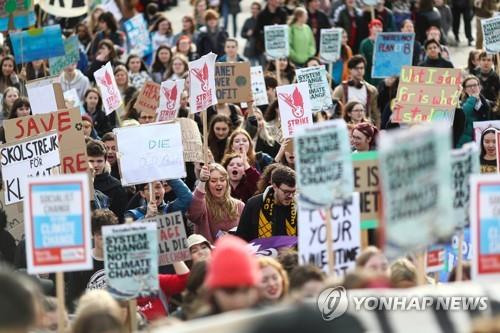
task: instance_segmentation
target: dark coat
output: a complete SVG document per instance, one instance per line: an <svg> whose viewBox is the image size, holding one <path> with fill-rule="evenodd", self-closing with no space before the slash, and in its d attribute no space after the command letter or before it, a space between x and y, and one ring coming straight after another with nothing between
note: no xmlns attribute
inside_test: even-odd
<svg viewBox="0 0 500 333"><path fill-rule="evenodd" d="M224 53L224 46L225 42L228 37L227 31L222 30L218 30L215 35L212 39L210 34L205 27L203 27L196 44L197 48L197 52L200 57L212 52L221 57Z"/></svg>
<svg viewBox="0 0 500 333"><path fill-rule="evenodd" d="M418 12L416 13L415 26L416 40L423 44L426 39L426 32L430 26L435 26L441 30L441 16L439 10L436 8L434 6L432 11Z"/></svg>
<svg viewBox="0 0 500 333"><path fill-rule="evenodd" d="M257 22L255 27L256 47L257 53L261 54L265 52L264 31L264 26L268 25L281 24L287 24L287 20L288 18L286 10L282 7L277 8L276 12L271 13L267 5L259 14L257 17Z"/></svg>
<svg viewBox="0 0 500 333"><path fill-rule="evenodd" d="M107 172L103 172L102 174L95 176L94 181L94 187L109 197L110 201L110 209L118 218L121 223L123 221L123 217L128 199L127 194L125 190L121 185L120 181L112 176Z"/></svg>

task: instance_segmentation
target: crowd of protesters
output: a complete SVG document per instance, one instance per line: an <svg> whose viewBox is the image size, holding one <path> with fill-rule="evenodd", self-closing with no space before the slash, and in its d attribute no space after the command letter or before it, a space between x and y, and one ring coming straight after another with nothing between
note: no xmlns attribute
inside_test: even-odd
<svg viewBox="0 0 500 333"><path fill-rule="evenodd" d="M294 166L293 140L282 138L276 86L295 82L295 69L321 64L318 54L321 29L335 27L343 28L341 58L331 66L330 78L334 108L314 114L315 122L344 118L349 130L353 153L376 150L379 131L396 129L401 125L391 121L391 102L396 96L399 78L374 79L371 75L374 36L381 32L415 32L413 66L463 69L462 94L453 122L453 146L457 147L474 140L473 121L500 120L499 79L497 57L484 51L480 20L491 17L499 10L497 0L450 0L378 0L373 13L361 1L345 0L272 0L250 3L251 15L239 29L236 18L242 7L239 0L197 0L192 2L193 14L183 16L181 26L173 26L170 18L176 15L177 1L119 0L117 4L123 16L120 21L100 6L94 6L87 16L70 20L44 15L41 26L56 22L62 25L65 37L76 34L80 44L80 62L67 67L59 76L64 92L75 88L83 106L82 122L86 138L88 161L92 172L95 195L92 201L93 270L65 274L67 329L72 332L123 332L127 317L126 304L113 299L106 291L101 227L178 211L184 215L192 261L187 263L179 262L161 269L159 278L162 297L138 299L137 315L141 328L166 317L184 321L239 309L265 307L317 297L325 287L342 284L348 288L406 288L418 285L414 258L402 258L390 263L381 250L374 246L367 247L357 256L356 269L340 280L326 275L314 265L298 265L298 254L295 248L281 250L277 258L253 256L246 249L246 241L275 236L297 236L296 180ZM128 187L121 186L116 137L111 130L120 125L135 126L155 122L156 116L134 109L138 93L146 82L188 78L188 63L210 52L216 53L220 62L246 61L263 67L269 104L261 106L218 104L207 110L210 164L186 162L187 177ZM56 329L53 275L24 277L5 267L0 268L0 332L52 331ZM7 37L0 51L1 121L31 115L31 101L26 98L26 81L49 76L48 61L34 61L27 64L16 64ZM110 61L125 106L124 113L106 115L100 91L95 86L94 72ZM151 32L153 55L142 58L129 52L123 22L142 12ZM25 242L17 243L5 229L7 217L3 211L0 215L0 260L19 271L26 270ZM290 57L281 59L266 59L263 27L274 24L289 24ZM496 137L494 128L481 133L481 172L496 172ZM459 30L462 15L470 53L466 64L451 63L449 46L460 44ZM189 117L201 123L190 111L187 88L182 94L179 117ZM0 130L0 141L6 142L3 126ZM471 26L474 19L477 23L474 37ZM247 41L239 46L237 34ZM470 276L464 264L464 279Z"/></svg>

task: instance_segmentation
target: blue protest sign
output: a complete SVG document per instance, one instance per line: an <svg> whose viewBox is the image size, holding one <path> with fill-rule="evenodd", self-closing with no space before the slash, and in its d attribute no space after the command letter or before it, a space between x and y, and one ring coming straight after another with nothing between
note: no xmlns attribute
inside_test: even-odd
<svg viewBox="0 0 500 333"><path fill-rule="evenodd" d="M60 25L53 25L37 29L35 29L19 32L9 34L11 39L14 54L16 63L20 64L42 59L46 59L59 56L64 56L65 52L61 29Z"/></svg>
<svg viewBox="0 0 500 333"><path fill-rule="evenodd" d="M129 51L130 54L134 54L143 57L149 55L153 52L151 38L148 30L147 25L142 14L139 14L124 22L124 26L127 36Z"/></svg>
<svg viewBox="0 0 500 333"><path fill-rule="evenodd" d="M372 78L384 78L392 76L399 76L401 71L402 66L408 65L412 65L413 53L413 49L415 34L413 33L379 33L376 37L373 56Z"/></svg>

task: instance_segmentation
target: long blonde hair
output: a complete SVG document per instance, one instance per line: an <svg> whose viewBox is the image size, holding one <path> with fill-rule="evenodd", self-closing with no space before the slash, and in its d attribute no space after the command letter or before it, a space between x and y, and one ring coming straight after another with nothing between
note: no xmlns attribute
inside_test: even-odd
<svg viewBox="0 0 500 333"><path fill-rule="evenodd" d="M209 212L214 222L216 223L220 222L229 217L230 219L234 220L239 218L239 214L238 207L239 200L231 197L230 192L229 176L226 170L220 164L214 163L209 166L210 175L214 171L218 171L226 180L227 185L222 200L215 198L210 191L209 186L209 181L205 184L206 198L207 209Z"/></svg>
<svg viewBox="0 0 500 333"><path fill-rule="evenodd" d="M299 17L302 17L303 15L307 15L307 12L305 8L301 7L298 7L294 10L292 18L290 19L289 24L290 26L295 24L296 23L297 23Z"/></svg>
<svg viewBox="0 0 500 333"><path fill-rule="evenodd" d="M281 294L279 299L283 299L288 294L289 286L289 280L287 272L284 269L280 262L279 262L275 259L271 257L263 256L259 257L258 256L258 260L259 266L261 270L264 268L269 266L274 268L282 278L282 294Z"/></svg>

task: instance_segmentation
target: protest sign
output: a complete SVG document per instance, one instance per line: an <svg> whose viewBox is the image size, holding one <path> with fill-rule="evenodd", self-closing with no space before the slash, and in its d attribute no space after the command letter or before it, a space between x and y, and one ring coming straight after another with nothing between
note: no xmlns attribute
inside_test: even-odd
<svg viewBox="0 0 500 333"><path fill-rule="evenodd" d="M51 133L27 139L21 140L13 143L2 145L0 149L2 173L3 187L5 191L5 202L7 205L18 202L23 200L25 196L25 186L27 178L50 175L53 168L60 165L59 149L57 133L51 131Z"/></svg>
<svg viewBox="0 0 500 333"><path fill-rule="evenodd" d="M330 208L332 217L331 222L333 233L332 241L335 260L335 269L337 276L344 276L347 272L355 267L355 260L360 251L360 232L359 193L352 193L352 200L341 205L335 205ZM298 239L299 261L299 265L312 264L326 272L328 271L327 256L327 243L325 217L325 213L323 209L317 210L311 210L304 207L299 200L299 209L298 213L299 225Z"/></svg>
<svg viewBox="0 0 500 333"><path fill-rule="evenodd" d="M160 92L160 85L152 81L147 81L143 86L138 96L134 107L137 111L141 112L145 112L150 114L155 113L157 109L159 104Z"/></svg>
<svg viewBox="0 0 500 333"><path fill-rule="evenodd" d="M50 177L34 178L29 179L25 189L26 193L24 216L26 240L27 270L29 274L62 272L88 270L93 268L91 245L91 226L89 188L88 178L86 174L74 174L72 175L54 175Z"/></svg>
<svg viewBox="0 0 500 333"><path fill-rule="evenodd" d="M122 104L121 95L114 76L110 61L104 66L95 72L94 73L94 77L101 93L102 97L103 104L105 109L106 115L108 115L118 108Z"/></svg>
<svg viewBox="0 0 500 333"><path fill-rule="evenodd" d="M158 229L158 253L159 265L163 266L171 264L175 262L189 260L191 257L187 242L186 232L181 212L180 211L164 215L158 215L154 217L145 219L143 222L150 222L156 224Z"/></svg>
<svg viewBox="0 0 500 333"><path fill-rule="evenodd" d="M46 59L53 57L62 56L65 54L63 39L60 25L53 25L40 28L36 28L24 31L9 33L16 64L22 64L37 60Z"/></svg>
<svg viewBox="0 0 500 333"><path fill-rule="evenodd" d="M481 24L483 35L483 41L485 50L489 53L495 54L500 52L500 17L499 15L486 19L481 19Z"/></svg>
<svg viewBox="0 0 500 333"><path fill-rule="evenodd" d="M200 132L198 126L194 120L187 118L179 118L178 121L180 123L182 134L182 139L184 162L203 162L203 145Z"/></svg>
<svg viewBox="0 0 500 333"><path fill-rule="evenodd" d="M474 134L474 141L477 142L478 147L480 147L480 143L482 134L485 130L490 129L500 130L500 120L492 120L488 121L485 121L473 122Z"/></svg>
<svg viewBox="0 0 500 333"><path fill-rule="evenodd" d="M74 87L73 89L68 90L63 93L65 105L66 105L66 108L79 108L82 114L86 112L84 108L82 113L82 108L80 108L82 104L77 91Z"/></svg>
<svg viewBox="0 0 500 333"><path fill-rule="evenodd" d="M128 54L133 54L142 57L150 55L153 51L152 44L149 31L145 20L143 14L138 14L123 23L127 38L129 50Z"/></svg>
<svg viewBox="0 0 500 333"><path fill-rule="evenodd" d="M496 282L500 280L500 221L499 217L500 213L500 175L472 175L470 178L472 191L471 200L470 222L471 234L472 256L472 265L471 270L472 280Z"/></svg>
<svg viewBox="0 0 500 333"><path fill-rule="evenodd" d="M159 180L175 179L185 177L181 128L178 123L163 123L147 125L117 128L112 131L116 134L117 145L117 153L119 160L121 179L123 185L133 185L152 182Z"/></svg>
<svg viewBox="0 0 500 333"><path fill-rule="evenodd" d="M62 87L59 81L58 77L48 77L26 82L26 87L27 93L30 101L36 101L36 103L30 103L32 114L44 114L66 108Z"/></svg>
<svg viewBox="0 0 500 333"><path fill-rule="evenodd" d="M448 237L454 232L455 222L449 217L453 215L453 201L450 195L451 183L450 171L451 159L450 149L451 145L449 129L438 123L385 133L381 133L379 141L379 150L380 176L383 200L383 212L386 228L387 245L408 250L412 250L432 244L436 237Z"/></svg>
<svg viewBox="0 0 500 333"><path fill-rule="evenodd" d="M9 232L14 238L17 243L25 238L24 227L23 202L19 202L15 204L6 205L5 200L5 192L3 189L0 193L0 214L5 213L6 219L6 223L5 230Z"/></svg>
<svg viewBox="0 0 500 333"><path fill-rule="evenodd" d="M449 274L452 272L453 268L457 266L458 260L458 246L460 242L459 239L460 236L459 233L463 233L462 250L462 255L463 261L472 261L472 253L473 253L471 244L470 229L469 227L465 227L457 233L452 236L450 241L445 244L445 266L441 274L441 281L448 282Z"/></svg>
<svg viewBox="0 0 500 333"><path fill-rule="evenodd" d="M50 14L55 16L68 18L81 16L87 14L88 8L88 4L86 0L57 0L59 1L51 0L39 0L39 4L42 9L46 12Z"/></svg>
<svg viewBox="0 0 500 333"><path fill-rule="evenodd" d="M0 3L0 31L5 31L17 29L25 29L35 25L36 21L36 17L34 12L33 1L16 0L12 1L4 1Z"/></svg>
<svg viewBox="0 0 500 333"><path fill-rule="evenodd" d="M265 25L264 28L265 50L268 57L272 59L287 58L289 54L289 40L288 33L289 33L287 25Z"/></svg>
<svg viewBox="0 0 500 333"><path fill-rule="evenodd" d="M439 246L433 246L429 248L426 252L426 273L431 273L438 272L444 269L445 265L445 248L442 246L437 245Z"/></svg>
<svg viewBox="0 0 500 333"><path fill-rule="evenodd" d="M452 176L452 193L453 199L454 219L456 226L462 228L469 224L470 191L470 184L469 179L471 175L478 174L480 170L479 161L479 150L474 141L465 145L460 149L456 149L452 151L451 178Z"/></svg>
<svg viewBox="0 0 500 333"><path fill-rule="evenodd" d="M196 113L205 110L212 105L217 104L217 100L215 82L215 60L218 56L212 52L196 60L189 63L189 69L190 89L189 93L190 99L190 109L192 113Z"/></svg>
<svg viewBox="0 0 500 333"><path fill-rule="evenodd" d="M262 66L255 66L250 68L251 81L252 93L254 101L254 106L269 105L267 93Z"/></svg>
<svg viewBox="0 0 500 333"><path fill-rule="evenodd" d="M107 279L107 289L112 295L120 299L133 299L139 297L153 295L157 293L159 288L158 269L158 246L157 227L155 223L147 223L140 222L121 225L105 226L102 227L105 272Z"/></svg>
<svg viewBox="0 0 500 333"><path fill-rule="evenodd" d="M381 206L381 200L379 176L378 153L375 151L371 151L367 152L352 153L353 172L354 178L354 191L360 193L361 230L369 229L373 229L378 227L379 214Z"/></svg>
<svg viewBox="0 0 500 333"><path fill-rule="evenodd" d="M373 64L371 76L374 78L384 78L399 75L403 66L411 66L413 61L413 50L415 35L414 33L378 33L376 36L373 52Z"/></svg>
<svg viewBox="0 0 500 333"><path fill-rule="evenodd" d="M320 66L316 66L297 69L296 72L297 82L307 82L309 89L309 94L312 108L312 112L316 112L324 110L331 109L333 105L330 86L327 77L326 67L322 65Z"/></svg>
<svg viewBox="0 0 500 333"><path fill-rule="evenodd" d="M78 37L75 35L70 37L69 37L64 40L64 45L65 53L63 56L50 58L49 61L49 65L50 75L59 75L64 69L66 67L73 64L77 64L80 58Z"/></svg>
<svg viewBox="0 0 500 333"><path fill-rule="evenodd" d="M333 28L329 29L320 29L320 49L319 51L320 57L323 62L330 63L336 62L340 57L341 53L342 39L343 29L337 28Z"/></svg>
<svg viewBox="0 0 500 333"><path fill-rule="evenodd" d="M54 130L57 130L62 174L85 172L88 170L86 146L81 123L81 117L79 109L75 108L73 109L68 109L41 115L28 116L14 119L4 120L5 133L7 142L10 143L20 139L34 136Z"/></svg>
<svg viewBox="0 0 500 333"><path fill-rule="evenodd" d="M248 102L252 100L252 95L250 79L250 63L246 62L224 62L222 63L216 63L215 68L215 78L216 94L218 103L233 103Z"/></svg>
<svg viewBox="0 0 500 333"><path fill-rule="evenodd" d="M117 22L121 22L123 17L122 13L115 0L96 0L91 2L91 6L93 4L98 5L106 12L111 12L115 18Z"/></svg>
<svg viewBox="0 0 500 333"><path fill-rule="evenodd" d="M392 106L393 111L391 121L397 123L409 123L428 122L442 120L446 121L450 126L453 122L455 109L458 104L462 88L462 75L460 69L437 68L424 67L402 66L397 95Z"/></svg>
<svg viewBox="0 0 500 333"><path fill-rule="evenodd" d="M185 81L184 79L174 80L168 80L161 83L160 92L159 105L156 110L157 116L157 122L166 121L174 120L177 116L178 111L180 107L180 98L182 93L184 89Z"/></svg>
<svg viewBox="0 0 500 333"><path fill-rule="evenodd" d="M281 125L283 133L283 138L287 138L292 137L297 128L308 124L312 124L312 113L311 102L309 96L309 88L306 82L301 83L279 86L276 89L278 98L278 102L280 111Z"/></svg>
<svg viewBox="0 0 500 333"><path fill-rule="evenodd" d="M354 188L351 149L346 123L342 120L333 120L299 128L294 137L295 163L297 174L297 186L299 190L302 206L310 208L318 208L331 205L335 202L340 202L350 199Z"/></svg>
<svg viewBox="0 0 500 333"><path fill-rule="evenodd" d="M281 249L294 248L297 244L298 240L296 236L271 236L273 237L262 238L258 238L250 241L248 245L249 251L253 254L257 256L265 256L277 258Z"/></svg>

